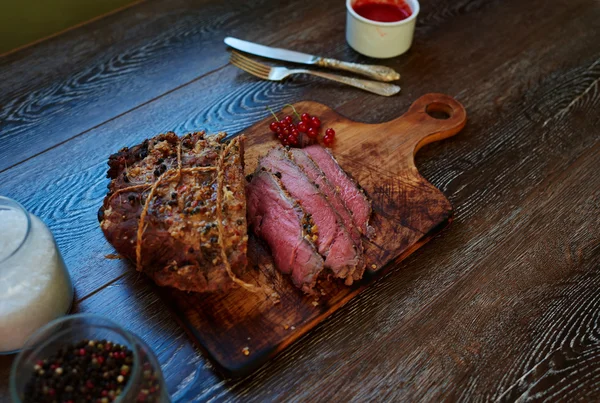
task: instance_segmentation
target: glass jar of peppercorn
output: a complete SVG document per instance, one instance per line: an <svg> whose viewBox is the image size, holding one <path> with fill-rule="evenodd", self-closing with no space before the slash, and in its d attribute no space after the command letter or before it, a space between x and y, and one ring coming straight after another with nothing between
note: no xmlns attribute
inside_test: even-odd
<svg viewBox="0 0 600 403"><path fill-rule="evenodd" d="M73 402L97 402L101 403L116 402L170 402L159 364L151 349L138 337L110 320L92 314L77 314L58 319L41 328L27 342L13 364L10 377L10 386L11 396L14 402Z"/></svg>

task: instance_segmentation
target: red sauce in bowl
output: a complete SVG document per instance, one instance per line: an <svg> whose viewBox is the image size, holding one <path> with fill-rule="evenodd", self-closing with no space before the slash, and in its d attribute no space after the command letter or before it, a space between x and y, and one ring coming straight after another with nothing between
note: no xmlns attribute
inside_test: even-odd
<svg viewBox="0 0 600 403"><path fill-rule="evenodd" d="M403 0L397 0L393 2L380 2L369 0L361 1L359 0L352 6L355 12L366 19L379 22L399 22L411 16L412 12L407 3Z"/></svg>

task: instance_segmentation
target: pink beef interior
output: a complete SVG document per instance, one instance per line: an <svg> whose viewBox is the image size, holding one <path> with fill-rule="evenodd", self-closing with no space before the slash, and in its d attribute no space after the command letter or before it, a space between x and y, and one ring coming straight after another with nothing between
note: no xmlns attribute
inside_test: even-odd
<svg viewBox="0 0 600 403"><path fill-rule="evenodd" d="M359 230L351 215L340 196L335 191L335 189L323 172L307 154L301 149L293 147L290 151L296 163L302 168L309 179L318 185L319 189L325 196L339 216L346 228L350 233L357 246L362 246L361 237Z"/></svg>
<svg viewBox="0 0 600 403"><path fill-rule="evenodd" d="M325 266L330 268L337 277L348 278L348 283L352 283L352 275L356 270L365 265L353 240L327 199L320 191L308 178L299 166L287 156L285 151L281 148L274 148L264 157L260 160L259 165L266 168L275 174L281 175L281 181L289 193L297 200L301 201L301 205L307 213L311 214L314 222L318 228L318 233L317 247L321 255L325 257Z"/></svg>
<svg viewBox="0 0 600 403"><path fill-rule="evenodd" d="M371 206L369 201L363 192L361 192L356 183L345 173L331 154L325 149L318 145L312 145L303 149L312 159L324 173L335 188L346 206L351 213L355 222L363 234L367 235L369 232L368 222L371 214Z"/></svg>
<svg viewBox="0 0 600 403"><path fill-rule="evenodd" d="M247 187L247 204L248 222L255 234L265 240L269 246L276 266L281 272L292 275L292 279L295 285L307 292L311 292L317 278L323 267L323 260L319 255L312 244L304 238L302 228L303 211L285 192L276 178L270 173L258 170Z"/></svg>

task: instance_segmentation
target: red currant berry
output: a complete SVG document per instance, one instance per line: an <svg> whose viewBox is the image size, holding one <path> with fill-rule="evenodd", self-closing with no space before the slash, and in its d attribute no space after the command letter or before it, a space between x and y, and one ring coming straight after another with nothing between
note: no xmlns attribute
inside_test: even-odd
<svg viewBox="0 0 600 403"><path fill-rule="evenodd" d="M334 140L334 138L326 135L325 137L324 135L323 141L326 146L329 146L333 144Z"/></svg>
<svg viewBox="0 0 600 403"><path fill-rule="evenodd" d="M307 113L303 113L301 116L301 121L308 123L311 119L311 116Z"/></svg>
<svg viewBox="0 0 600 403"><path fill-rule="evenodd" d="M282 134L285 136L289 136L290 132L289 128L285 127L287 128L285 128L282 130Z"/></svg>
<svg viewBox="0 0 600 403"><path fill-rule="evenodd" d="M289 140L288 142L287 138L285 138L281 140L281 144L284 146L290 145L289 144Z"/></svg>
<svg viewBox="0 0 600 403"><path fill-rule="evenodd" d="M315 116L312 116L310 122L310 126L316 129L317 129L321 126L321 122L319 118Z"/></svg>
<svg viewBox="0 0 600 403"><path fill-rule="evenodd" d="M284 137L285 137L283 133L279 132L277 136L281 141Z"/></svg>
<svg viewBox="0 0 600 403"><path fill-rule="evenodd" d="M281 127L282 129L287 127L287 123L282 120L278 122L277 122L280 128Z"/></svg>
<svg viewBox="0 0 600 403"><path fill-rule="evenodd" d="M307 122L301 121L297 124L297 127L299 132L306 133L308 127L306 123Z"/></svg>
<svg viewBox="0 0 600 403"><path fill-rule="evenodd" d="M272 132L276 133L279 126L277 122L273 121L275 122L271 122L270 126L269 124L269 128Z"/></svg>
<svg viewBox="0 0 600 403"><path fill-rule="evenodd" d="M325 133L325 135L330 137L333 138L335 137L335 130L331 128L328 128Z"/></svg>
<svg viewBox="0 0 600 403"><path fill-rule="evenodd" d="M307 134L309 138L313 138L313 139L318 137L318 133L316 129L313 127L309 127L306 133Z"/></svg>
<svg viewBox="0 0 600 403"><path fill-rule="evenodd" d="M290 131L290 135L294 137L298 137L299 136L299 132L298 129L294 128L293 127Z"/></svg>
<svg viewBox="0 0 600 403"><path fill-rule="evenodd" d="M293 119L290 115L286 115L283 119L283 121L287 123L288 125L293 123Z"/></svg>
<svg viewBox="0 0 600 403"><path fill-rule="evenodd" d="M297 145L298 143L298 139L295 137L291 135L288 138L288 143L291 145Z"/></svg>

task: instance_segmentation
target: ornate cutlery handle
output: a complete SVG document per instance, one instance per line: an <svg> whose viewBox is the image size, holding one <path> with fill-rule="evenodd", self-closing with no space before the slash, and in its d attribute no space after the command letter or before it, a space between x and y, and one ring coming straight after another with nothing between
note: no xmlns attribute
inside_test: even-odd
<svg viewBox="0 0 600 403"><path fill-rule="evenodd" d="M354 63L340 61L335 59L323 58L319 58L316 63L317 66L336 69L343 70L366 76L375 79L375 80L388 82L400 79L400 74L388 67L377 65L369 65Z"/></svg>
<svg viewBox="0 0 600 403"><path fill-rule="evenodd" d="M349 85L373 93L384 96L391 96L397 94L401 89L399 86L387 83L373 81L341 76L333 74L302 69L292 70L293 73L303 73L312 75Z"/></svg>

